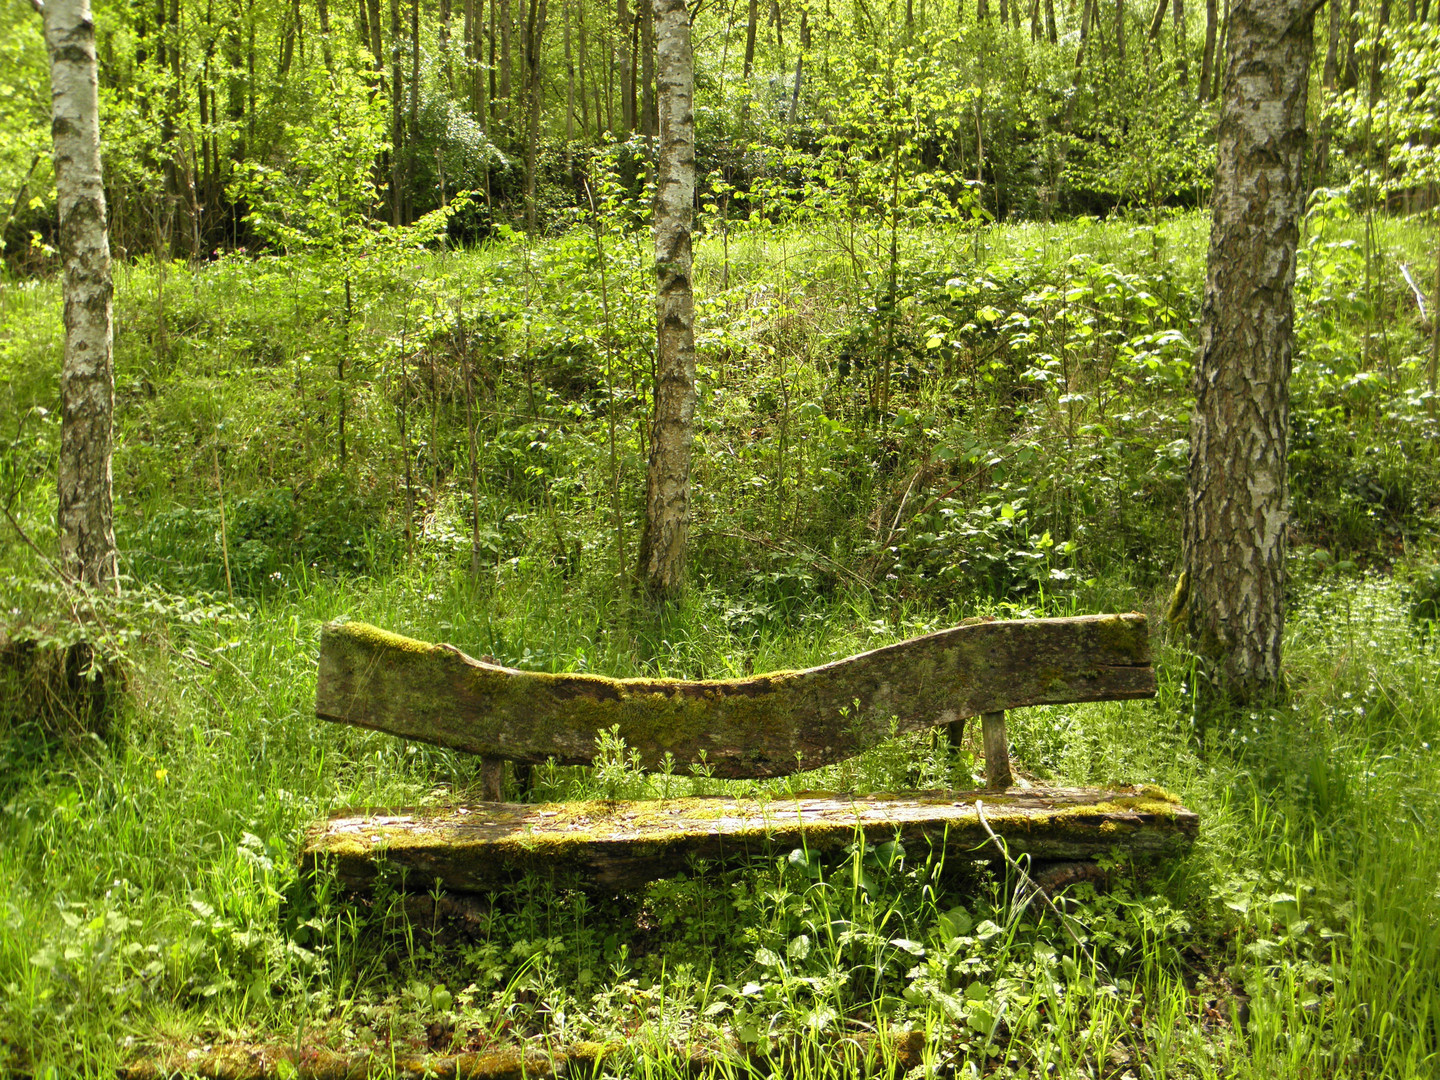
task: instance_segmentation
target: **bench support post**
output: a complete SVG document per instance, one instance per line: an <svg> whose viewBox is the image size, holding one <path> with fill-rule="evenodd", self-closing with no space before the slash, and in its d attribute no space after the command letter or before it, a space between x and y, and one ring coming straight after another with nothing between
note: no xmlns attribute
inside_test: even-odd
<svg viewBox="0 0 1440 1080"><path fill-rule="evenodd" d="M982 714L982 733L985 759L986 787L993 790L1004 790L1013 784L1008 747L1005 713L1000 711Z"/></svg>
<svg viewBox="0 0 1440 1080"><path fill-rule="evenodd" d="M966 721L962 719L946 724L946 739L951 750L958 750L962 747Z"/></svg>
<svg viewBox="0 0 1440 1080"><path fill-rule="evenodd" d="M482 800L489 802L504 802L505 760L484 755L481 759L480 774Z"/></svg>

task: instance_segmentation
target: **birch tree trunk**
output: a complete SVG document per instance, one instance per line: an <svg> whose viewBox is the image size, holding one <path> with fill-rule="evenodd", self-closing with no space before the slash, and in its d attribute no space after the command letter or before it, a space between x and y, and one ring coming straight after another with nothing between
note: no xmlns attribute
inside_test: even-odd
<svg viewBox="0 0 1440 1080"><path fill-rule="evenodd" d="M1342 87L1347 90L1354 90L1358 84L1358 67L1356 53L1360 28L1357 16L1359 11L1359 0L1349 0L1348 13L1346 21L1347 26L1345 62Z"/></svg>
<svg viewBox="0 0 1440 1080"><path fill-rule="evenodd" d="M509 0L498 0L500 47L499 70L499 95L502 119L510 120L513 110L511 42L513 23L511 8Z"/></svg>
<svg viewBox="0 0 1440 1080"><path fill-rule="evenodd" d="M1217 171L1191 429L1189 492L1183 524L1184 577L1176 599L1213 685L1230 700L1259 701L1280 690L1288 497L1286 466L1296 253L1302 201L1308 79L1313 44L1311 0L1237 0L1230 15L1224 94L1219 124Z"/></svg>
<svg viewBox="0 0 1440 1080"><path fill-rule="evenodd" d="M1204 103L1208 98L1215 62L1218 25L1218 0L1206 0L1206 20L1204 46L1202 55L1201 70L1198 92L1198 100ZM1332 8L1338 8L1338 0L1331 0Z"/></svg>
<svg viewBox="0 0 1440 1080"><path fill-rule="evenodd" d="M626 135L636 131L633 77L633 60L629 44L632 30L632 20L626 0L617 0L616 13L617 41L616 64L620 77L620 90L623 128Z"/></svg>
<svg viewBox="0 0 1440 1080"><path fill-rule="evenodd" d="M658 123L656 93L656 61L655 28L652 19L642 10L637 13L641 46L641 76L640 101L641 115L639 127L642 134L652 138L658 134Z"/></svg>
<svg viewBox="0 0 1440 1080"><path fill-rule="evenodd" d="M321 37L321 45L324 65L327 72L333 72L334 66L334 61L330 35L331 31L328 6L328 0L317 0L317 12Z"/></svg>
<svg viewBox="0 0 1440 1080"><path fill-rule="evenodd" d="M44 34L50 61L53 155L59 214L59 244L64 267L63 282L65 341L61 373L62 428L58 472L58 525L61 569L70 580L98 588L112 587L117 572L112 513L112 458L114 391L112 360L112 286L107 218L100 154L95 30L89 0L52 0L43 7Z"/></svg>
<svg viewBox="0 0 1440 1080"><path fill-rule="evenodd" d="M758 0L749 0L747 18L745 45L742 74L747 84L753 72L758 22Z"/></svg>
<svg viewBox="0 0 1440 1080"><path fill-rule="evenodd" d="M1322 68L1321 85L1326 94L1322 94L1322 99L1335 91L1338 77L1339 43L1343 12L1341 0L1331 0L1328 4L1328 26L1326 52ZM1312 188L1323 183L1328 170L1332 123L1328 110L1323 110L1310 184Z"/></svg>
<svg viewBox="0 0 1440 1080"><path fill-rule="evenodd" d="M566 71L566 100L565 133L568 153L575 136L575 124L576 70L571 47L571 9L569 0L563 0L564 23L563 28L564 59Z"/></svg>
<svg viewBox="0 0 1440 1080"><path fill-rule="evenodd" d="M659 152L655 215L657 291L657 358L654 415L646 488L646 518L640 546L639 571L642 588L652 601L668 602L678 599L683 583L684 561L690 518L690 463L696 400L693 318L691 231L695 183L695 149L691 28L685 0L653 0L657 40L657 74L659 109Z"/></svg>
<svg viewBox="0 0 1440 1080"><path fill-rule="evenodd" d="M1390 0L1379 0L1372 40L1370 60L1369 101L1372 108L1379 102L1382 95L1383 73L1388 54L1386 33L1390 15Z"/></svg>
<svg viewBox="0 0 1440 1080"><path fill-rule="evenodd" d="M541 98L541 75L542 45L547 15L547 0L530 0L529 12L525 27L524 43L526 72L525 207L527 233L533 236L537 227L536 190L538 159L538 145Z"/></svg>
<svg viewBox="0 0 1440 1080"><path fill-rule="evenodd" d="M1172 9L1176 62L1179 86L1183 89L1188 88L1188 78L1187 37L1183 0L1173 0Z"/></svg>
<svg viewBox="0 0 1440 1080"><path fill-rule="evenodd" d="M403 225L404 190L402 158L405 140L404 123L404 83L401 48L402 37L400 0L390 0L390 71L392 155L391 160L391 199L392 225L398 228Z"/></svg>

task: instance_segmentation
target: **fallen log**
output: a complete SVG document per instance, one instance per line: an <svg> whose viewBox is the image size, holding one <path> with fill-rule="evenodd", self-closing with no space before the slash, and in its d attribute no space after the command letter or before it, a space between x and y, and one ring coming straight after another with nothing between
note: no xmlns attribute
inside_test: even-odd
<svg viewBox="0 0 1440 1080"><path fill-rule="evenodd" d="M1140 856L1175 856L1189 850L1198 829L1198 817L1165 791L1148 786L1113 790L1060 789L995 792L925 792L853 798L824 793L772 799L704 798L633 802L601 801L536 805L491 802L419 811L345 811L311 828L302 847L302 860L311 867L326 867L350 890L369 891L383 872L403 877L406 891L438 888L457 893L485 892L528 873L572 873L586 886L619 890L641 885L684 868L688 859L730 861L802 847L821 852L837 850L862 836L872 843L897 839L922 851L931 846L984 859L996 856L977 813L976 798L983 799L985 819L1004 839L1012 855L1027 854L1038 860L1085 860L1118 848Z"/></svg>
<svg viewBox="0 0 1440 1080"><path fill-rule="evenodd" d="M980 622L934 633L810 669L778 672L737 680L612 679L597 675L526 672L476 660L454 648L405 638L359 622L331 622L322 630L316 708L319 717L490 757L526 763L588 764L594 757L598 734L614 729L648 768L704 762L716 777L772 777L810 770L850 758L899 732L917 731L1025 706L1152 697L1156 691L1144 615L1126 614L1054 619Z"/></svg>

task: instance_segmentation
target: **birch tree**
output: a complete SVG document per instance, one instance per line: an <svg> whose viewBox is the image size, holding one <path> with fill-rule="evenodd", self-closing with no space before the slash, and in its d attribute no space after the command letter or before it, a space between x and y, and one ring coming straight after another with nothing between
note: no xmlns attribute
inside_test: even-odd
<svg viewBox="0 0 1440 1080"><path fill-rule="evenodd" d="M1184 573L1174 615L1183 616L1213 682L1233 701L1258 701L1280 690L1288 497L1286 466L1296 253L1302 204L1307 97L1315 0L1237 0L1230 14L1223 100L1219 124L1217 169L1198 361L1195 370L1187 501L1183 526Z"/></svg>
<svg viewBox="0 0 1440 1080"><path fill-rule="evenodd" d="M643 590L652 601L674 601L683 585L684 558L690 521L690 465L696 395L693 314L691 230L695 183L695 142L693 108L693 63L690 20L684 0L653 0L656 26L659 121L658 177L654 218L657 285L657 345L654 413L646 489L646 513L640 548L639 573Z"/></svg>
<svg viewBox="0 0 1440 1080"><path fill-rule="evenodd" d="M97 588L112 587L117 574L112 512L112 458L114 391L112 360L112 284L106 206L101 168L95 31L89 0L32 0L43 17L51 80L53 159L58 200L59 246L62 259L65 338L61 375L62 428L58 470L58 525L61 569L69 579Z"/></svg>

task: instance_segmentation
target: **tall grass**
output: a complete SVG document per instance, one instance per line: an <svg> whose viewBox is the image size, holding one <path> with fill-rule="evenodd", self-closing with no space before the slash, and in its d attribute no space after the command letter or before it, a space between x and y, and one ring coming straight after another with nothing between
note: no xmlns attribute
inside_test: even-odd
<svg viewBox="0 0 1440 1080"><path fill-rule="evenodd" d="M164 348L147 266L120 282L118 507L130 589L100 615L127 675L119 715L104 738L35 716L16 681L0 682L0 1073L99 1076L146 1052L232 1040L395 1049L618 1041L612 1073L677 1077L702 1058L713 1075L841 1076L898 1032L921 1033L911 1066L960 1074L1171 1077L1433 1076L1440 1061L1440 893L1437 643L1403 571L1433 555L1424 531L1432 460L1391 430L1425 424L1412 365L1393 364L1395 385L1334 375L1357 331L1341 222L1313 254L1299 420L1357 448L1352 461L1311 463L1287 647L1292 699L1282 708L1201 720L1190 706L1187 655L1158 619L1156 701L1024 710L1011 719L1016 758L1035 781L1074 784L1159 782L1202 815L1198 848L1174 864L1112 867L1107 887L1073 886L1070 910L1082 948L1002 871L981 869L965 854L857 846L829 862L782 850L743 867L699 866L629 897L591 895L569 881L529 880L484 901L457 937L393 889L360 903L298 873L295 853L307 824L341 806L437 804L478 791L476 764L464 756L317 721L311 716L317 628L340 613L528 668L715 678L819 663L979 614L1017 616L1157 608L1174 547L1160 500L1168 495L1185 400L1180 380L1131 387L1136 413L1064 447L1023 380L987 391L982 368L919 375L898 397L911 420L866 418L848 405L839 359L873 324L874 287L832 236L756 226L730 236L728 290L720 290L718 240L700 245L704 372L695 586L682 608L658 619L639 611L616 573L605 424L613 401L621 423L622 523L635 538L643 395L567 380L593 371L582 288L595 270L577 246L420 256L392 292L378 291L356 331L370 366L352 369L349 461L337 464L327 338L296 311L326 295L313 267L277 261L169 272ZM1193 307L1205 226L1193 216L1151 227L1099 223L905 234L902 255L917 280L963 269L966 282L1059 281L1074 256L1127 289L1159 284ZM412 554L401 539L395 348L424 281L442 280L477 311L505 308L482 478L485 560L471 577L464 440L457 438L454 355L442 324L433 352L438 419L411 428L421 482ZM41 547L50 542L53 379L42 359L58 340L50 286L0 287L0 414L6 418L1 497ZM538 769L545 797L650 796L811 786L858 791L972 781L974 756L913 736L823 773L772 786L638 774L612 744L596 769ZM0 627L45 638L67 633L66 600L9 530L0 557ZM608 234L620 336L638 386L644 374L646 264L634 237ZM904 537L905 492L962 482L930 539ZM999 569L945 585L925 553L953 541L958 559L989 549ZM975 481L936 465L945 446L979 455ZM227 597L218 540L223 499L237 595ZM1362 452L1371 442L1401 463L1400 486ZM431 400L430 370L407 366L416 408ZM1413 343L1413 327L1398 313L1391 340ZM1416 242L1400 224L1386 244Z"/></svg>
<svg viewBox="0 0 1440 1080"><path fill-rule="evenodd" d="M725 1058L827 1076L836 1038L876 1028L925 1030L930 1061L1080 1074L1130 1067L1139 1075L1425 1075L1437 1062L1437 878L1436 647L1410 623L1397 587L1381 578L1337 579L1311 587L1291 624L1293 707L1197 732L1188 725L1182 654L1161 650L1162 695L1153 703L1028 710L1014 716L1016 753L1037 778L1069 783L1162 781L1203 815L1200 847L1182 863L1116 874L1112 888L1072 908L1086 939L1082 952L1002 877L975 874L963 858L859 849L829 866L786 857L657 883L635 904L532 881L496 899L477 941L433 940L393 896L359 907L297 877L293 855L306 824L343 804L412 805L446 800L476 789L475 767L462 756L315 721L310 715L316 626L337 610L478 649L507 641L533 641L548 666L641 670L602 603L560 577L531 579L508 600L402 575L370 584L317 580L241 612L221 606L200 623L157 617L133 655L124 740L38 746L24 727L7 731L0 879L6 882L0 948L8 1069L100 1075L155 1039L210 1040L229 1034L343 1042L394 1030L418 1039L436 1022L462 1046L474 1031L556 1041L628 1033L652 1051L626 1067L659 1076L683 1067L688 1043L706 1044ZM835 607L798 643L740 641L711 625L703 596L662 637L660 671L725 671L826 658L902 635L902 626L858 603ZM886 788L907 770L934 769L934 745L914 741L825 782ZM577 798L605 793L603 770L541 770L550 794ZM684 793L697 781L624 778L630 795Z"/></svg>

